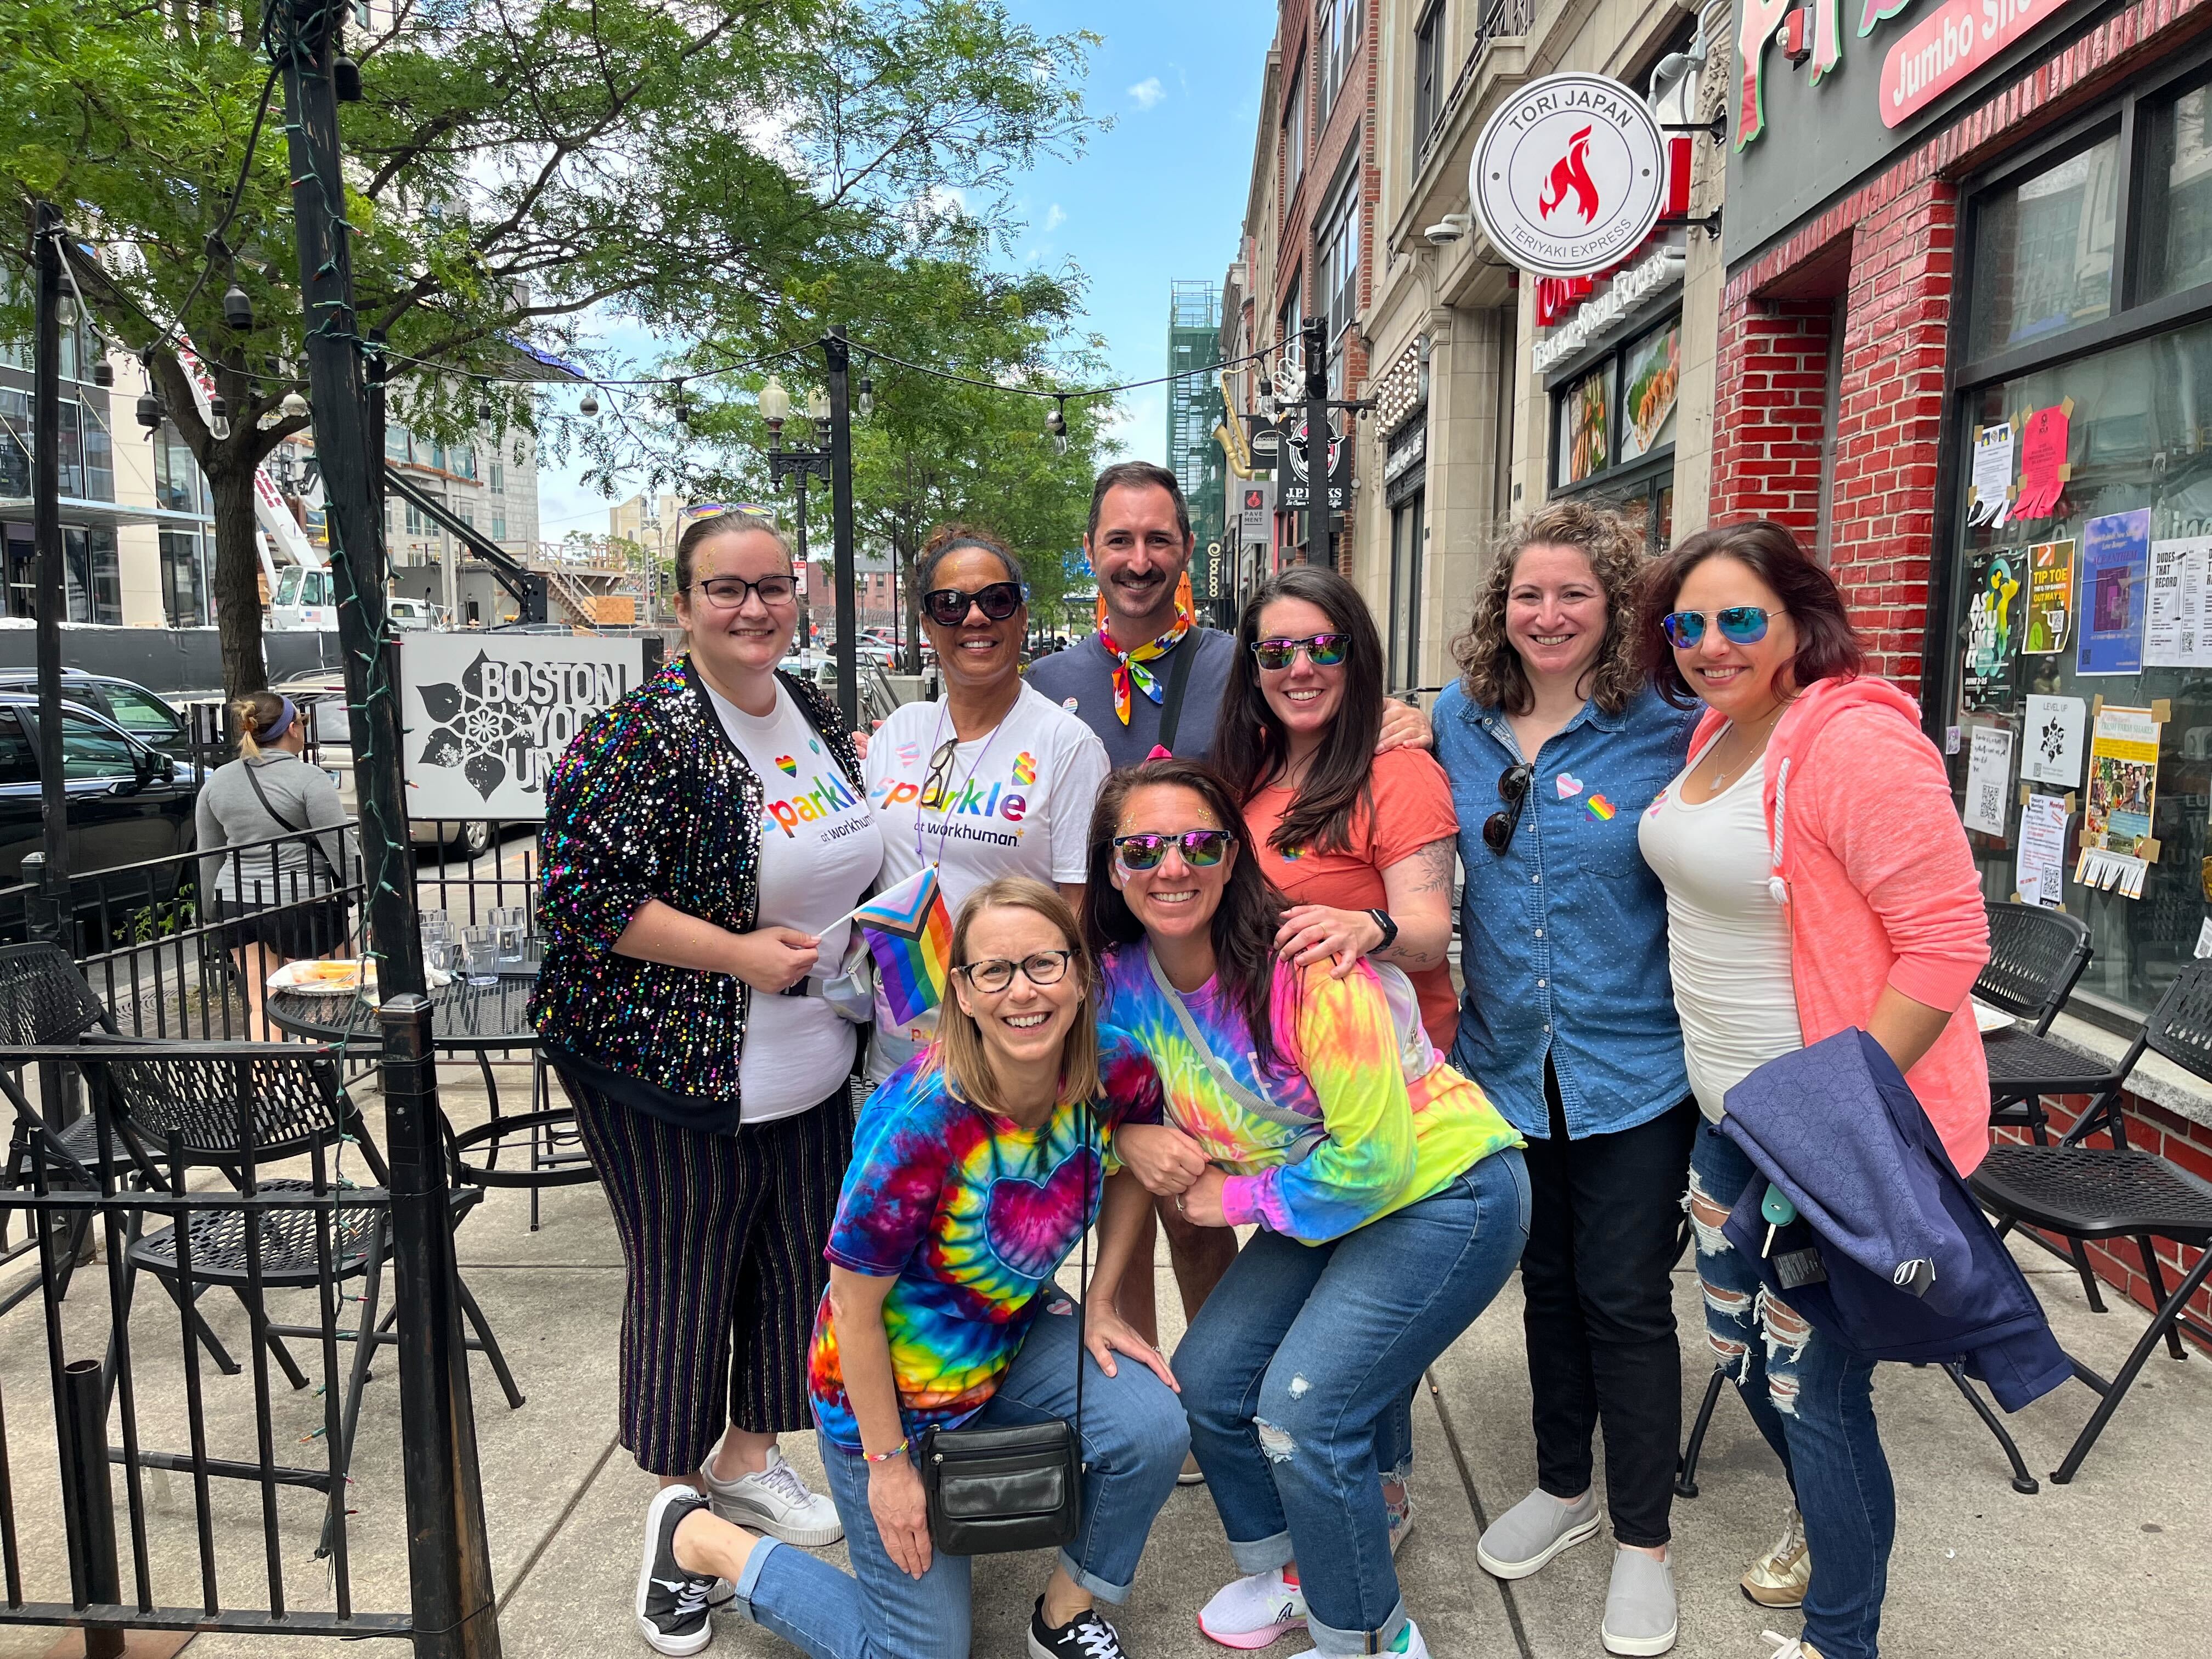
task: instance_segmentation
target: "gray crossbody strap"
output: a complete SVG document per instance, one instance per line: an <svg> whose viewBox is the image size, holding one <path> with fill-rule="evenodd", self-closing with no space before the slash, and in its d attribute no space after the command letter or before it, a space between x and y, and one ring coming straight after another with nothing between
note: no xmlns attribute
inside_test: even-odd
<svg viewBox="0 0 2212 1659"><path fill-rule="evenodd" d="M1316 1121L1279 1105L1246 1087L1212 1049L1148 944L1146 957L1152 981L1175 1012L1183 1033L1194 1049L1203 1057L1218 1086L1231 1099L1257 1117L1293 1131L1296 1137L1285 1160L1291 1164L1303 1161L1328 1133Z"/></svg>

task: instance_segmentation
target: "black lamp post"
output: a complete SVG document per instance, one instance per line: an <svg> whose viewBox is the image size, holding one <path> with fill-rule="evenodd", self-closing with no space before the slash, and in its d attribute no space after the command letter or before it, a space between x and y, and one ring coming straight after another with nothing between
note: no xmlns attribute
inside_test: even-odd
<svg viewBox="0 0 2212 1659"><path fill-rule="evenodd" d="M827 395L818 389L809 392L806 411L810 425L811 447L783 449L782 431L791 409L791 397L773 374L759 393L759 407L769 429L770 482L781 494L785 478L795 477L798 482L797 517L797 559L803 568L808 565L807 502L809 479L817 477L827 483L831 478L831 454L828 441L829 405ZM802 575L799 620L802 650L811 646L811 617Z"/></svg>

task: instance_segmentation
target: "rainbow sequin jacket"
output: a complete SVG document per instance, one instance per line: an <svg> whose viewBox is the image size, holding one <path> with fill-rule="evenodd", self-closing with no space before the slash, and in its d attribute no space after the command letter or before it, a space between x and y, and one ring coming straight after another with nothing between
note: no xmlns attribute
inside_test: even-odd
<svg viewBox="0 0 2212 1659"><path fill-rule="evenodd" d="M735 1127L740 1060L751 988L733 975L684 969L618 955L612 949L638 905L653 897L735 933L755 926L764 786L728 740L687 657L682 657L594 719L572 740L547 781L539 929L546 947L530 1014L540 1037L550 1046L683 1098L720 1108L700 1127ZM862 768L840 712L807 683L779 675L857 792L866 788Z"/></svg>

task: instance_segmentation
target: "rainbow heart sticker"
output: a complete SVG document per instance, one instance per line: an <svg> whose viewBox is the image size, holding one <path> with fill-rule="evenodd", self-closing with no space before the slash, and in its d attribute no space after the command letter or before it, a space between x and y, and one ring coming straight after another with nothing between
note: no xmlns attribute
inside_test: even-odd
<svg viewBox="0 0 2212 1659"><path fill-rule="evenodd" d="M796 777L799 769L797 762L793 757L787 755L775 757L775 764L787 775Z"/></svg>
<svg viewBox="0 0 2212 1659"><path fill-rule="evenodd" d="M1609 821L1615 816L1616 809L1601 793L1590 796L1584 803L1589 811L1601 821Z"/></svg>
<svg viewBox="0 0 2212 1659"><path fill-rule="evenodd" d="M1555 782L1559 798L1564 799L1571 798L1580 793L1583 787L1581 781L1568 773L1563 772L1557 775Z"/></svg>
<svg viewBox="0 0 2212 1659"><path fill-rule="evenodd" d="M1035 757L1025 750L1018 755L1013 764L1012 781L1018 785L1027 786L1034 784L1037 775Z"/></svg>

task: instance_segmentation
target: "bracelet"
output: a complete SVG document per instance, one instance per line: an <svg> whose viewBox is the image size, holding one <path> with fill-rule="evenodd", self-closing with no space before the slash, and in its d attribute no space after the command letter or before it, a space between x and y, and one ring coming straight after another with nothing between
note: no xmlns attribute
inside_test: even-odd
<svg viewBox="0 0 2212 1659"><path fill-rule="evenodd" d="M879 1454L866 1452L864 1449L861 1454L865 1461L871 1463L881 1463L887 1462L906 1453L908 1449L910 1442L908 1438L902 1438L896 1447Z"/></svg>

